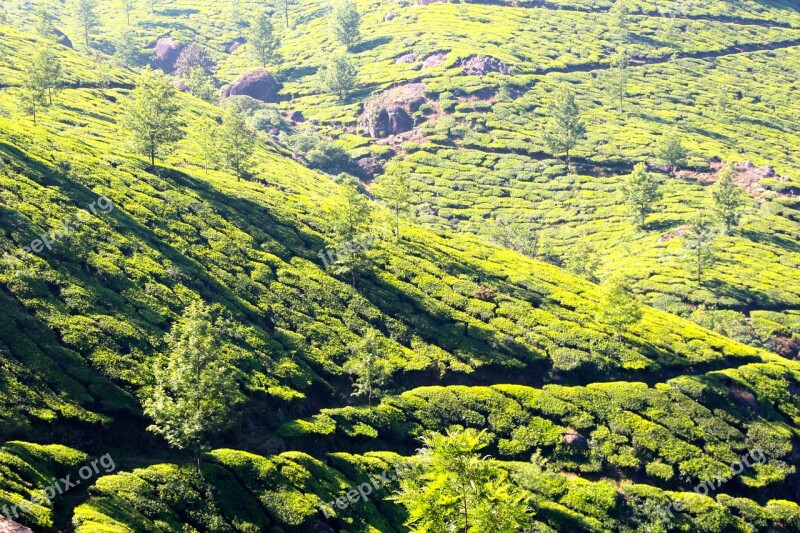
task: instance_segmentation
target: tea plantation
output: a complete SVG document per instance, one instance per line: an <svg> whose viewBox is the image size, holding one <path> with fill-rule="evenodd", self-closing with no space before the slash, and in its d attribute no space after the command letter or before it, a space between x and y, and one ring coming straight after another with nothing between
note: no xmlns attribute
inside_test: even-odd
<svg viewBox="0 0 800 533"><path fill-rule="evenodd" d="M489 531L476 526L419 527L420 516L398 496L407 487L402 468L428 469L425 437L475 430L481 442L476 460L495 476L480 489L497 513L519 493L526 527L509 528L498 513L494 531L800 532L800 125L800 7L792 0L471 0L456 2L352 0L361 28L348 52L331 29L341 5L321 0L65 0L7 0L0 8L0 513L0 531L10 520L38 532L326 532ZM180 327L197 301L205 304L209 343L230 376L238 403L221 429L209 431L199 451L174 445L174 427L155 431L162 364L181 350ZM169 82L160 98L176 106L174 144L149 156L130 132L148 75ZM715 225L706 249L691 248L701 214L714 214L725 169L731 172L742 205L729 232ZM552 101L565 91L573 96L585 131L568 155L552 146ZM632 215L628 193L634 168L644 169L657 191L642 222ZM278 41L268 61L255 60L253 29L264 12ZM42 50L59 66L58 79L32 104ZM359 256L340 226L358 217L354 204L369 214L359 228L372 237ZM243 168L224 133L233 107L242 117ZM328 81L339 59L353 68L354 80L340 95ZM203 67L175 73L175 57L199 44ZM392 479L360 499L336 500L388 472ZM360 264L346 269L326 251L348 249ZM408 193L400 209L390 179L406 177ZM248 74L259 78L267 97L247 93ZM114 463L84 476L86 465L106 455ZM671 139L685 151L673 162L663 155ZM201 95L194 75L212 88Z"/></svg>

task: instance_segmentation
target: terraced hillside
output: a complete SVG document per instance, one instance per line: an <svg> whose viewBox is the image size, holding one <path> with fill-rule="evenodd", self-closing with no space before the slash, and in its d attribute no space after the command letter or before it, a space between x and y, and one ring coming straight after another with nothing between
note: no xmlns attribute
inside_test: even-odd
<svg viewBox="0 0 800 533"><path fill-rule="evenodd" d="M421 531L415 511L396 496L428 456L418 451L421 436L476 429L475 455L496 469L501 490L520 494L527 531L800 531L800 303L800 239L797 112L800 10L789 0L628 1L624 14L611 1L354 2L361 19L359 40L346 55L357 71L355 86L342 98L321 87L320 74L342 50L332 34L329 2L192 1L98 2L87 48L74 1L9 1L0 19L0 453L0 514L35 531L124 532L157 531ZM175 355L173 333L196 301L206 303L220 356L241 400L229 426L208 436L199 458L149 430L148 401L160 385L159 363ZM154 48L195 43L207 51L213 92L259 66L251 55L250 25L266 9L281 43L267 67L277 80L267 102L241 95L209 102L183 90L173 95L184 136L155 164L134 149L127 126L148 62L167 70L178 88L192 82L152 55ZM724 161L735 163L735 183L747 191L745 208L732 232L714 234L714 258L698 282L687 243L694 214L713 210L711 193ZM368 208L371 239L358 269L332 268L324 252L341 245L334 215L354 193ZM550 98L568 85L574 93L588 134L574 149L571 170L547 143ZM254 149L244 176L211 156L232 102L244 114ZM624 182L640 161L656 176L661 197L644 224L637 224L624 205ZM24 104L31 85L31 57L44 48L58 55L59 81L34 118ZM387 375L375 399L361 395L352 362L367 341ZM674 173L655 155L663 137L679 137L690 152ZM409 179L409 207L398 219L386 181L396 175ZM43 11L75 48L59 45L41 31ZM120 60L120 33L127 31L139 53ZM361 498L346 495L389 472ZM508 238L508 228L536 243L535 249ZM32 244L62 227L49 246ZM622 49L631 59L622 67L615 59ZM513 531L497 516L497 532Z"/></svg>

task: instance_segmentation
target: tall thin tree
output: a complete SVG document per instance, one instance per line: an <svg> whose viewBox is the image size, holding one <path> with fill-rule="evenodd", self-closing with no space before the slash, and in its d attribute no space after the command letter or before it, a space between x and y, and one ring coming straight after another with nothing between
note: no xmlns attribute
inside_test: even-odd
<svg viewBox="0 0 800 533"><path fill-rule="evenodd" d="M231 366L225 362L220 339L221 332L214 322L209 308L200 301L190 304L167 336L168 356L157 360L153 368L155 383L144 402L144 413L155 421L147 429L160 435L173 447L190 450L195 453L198 470L201 466L200 457L208 438L231 426L234 419L234 407L243 400Z"/></svg>
<svg viewBox="0 0 800 533"><path fill-rule="evenodd" d="M90 35L92 31L98 24L99 20L95 11L96 7L96 0L77 0L75 7L75 17L78 24L83 29L86 47L90 48Z"/></svg>
<svg viewBox="0 0 800 533"><path fill-rule="evenodd" d="M140 75L133 93L133 99L127 107L122 123L123 127L128 131L131 145L136 150L149 158L152 168L155 168L155 160L175 143L184 137L183 125L178 116L181 108L176 91L168 77L161 72L152 70L148 67Z"/></svg>
<svg viewBox="0 0 800 533"><path fill-rule="evenodd" d="M218 131L218 144L221 158L225 165L236 174L237 180L241 180L247 170L249 161L253 154L255 147L255 137L246 123L244 115L237 104L233 102L226 107L223 117L223 122Z"/></svg>
<svg viewBox="0 0 800 533"><path fill-rule="evenodd" d="M719 174L719 177L711 192L715 213L720 222L724 225L726 233L730 233L733 228L737 225L742 209L746 205L745 194L737 185L734 180L736 172L732 164L728 163L722 169Z"/></svg>
<svg viewBox="0 0 800 533"><path fill-rule="evenodd" d="M567 171L571 171L570 152L585 136L586 130L585 126L581 119L580 110L575 100L574 93L568 88L561 88L555 92L547 104L546 109L550 119L545 134L545 141L554 153L564 153Z"/></svg>

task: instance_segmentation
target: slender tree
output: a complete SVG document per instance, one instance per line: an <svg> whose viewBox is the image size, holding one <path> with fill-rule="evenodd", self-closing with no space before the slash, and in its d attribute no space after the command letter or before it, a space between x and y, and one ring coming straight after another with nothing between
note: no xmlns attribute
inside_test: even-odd
<svg viewBox="0 0 800 533"><path fill-rule="evenodd" d="M428 432L422 439L423 447L415 458L415 468L411 469L401 478L399 492L391 498L406 507L409 517L406 523L412 533L434 532L485 533L504 533L514 531L527 531L531 521L527 503L530 494L517 488L510 482L508 473L495 462L479 452L487 446L489 440L484 432L469 428L449 430L446 435Z"/></svg>
<svg viewBox="0 0 800 533"><path fill-rule="evenodd" d="M136 41L136 33L130 28L122 28L114 39L115 55L118 60L125 65L132 66L136 64L140 56L140 51Z"/></svg>
<svg viewBox="0 0 800 533"><path fill-rule="evenodd" d="M62 65L60 57L52 48L46 48L41 59L41 65L43 72L48 94L48 102L51 106L53 102L53 94L62 88Z"/></svg>
<svg viewBox="0 0 800 533"><path fill-rule="evenodd" d="M262 12L257 17L250 29L248 40L248 45L251 56L263 67L266 67L269 63L277 58L278 53L277 51L280 44L279 40L275 34L274 27L269 17L266 13Z"/></svg>
<svg viewBox="0 0 800 533"><path fill-rule="evenodd" d="M633 171L626 180L622 189L626 203L630 212L635 218L640 227L644 226L647 216L654 211L655 204L661 197L658 190L658 182L653 174L648 172L644 163L640 163L635 166Z"/></svg>
<svg viewBox="0 0 800 533"><path fill-rule="evenodd" d="M250 160L254 152L255 146L255 138L253 133L247 125L245 117L237 104L233 102L226 107L223 117L223 122L218 131L218 143L221 159L225 166L236 174L237 180L241 179L248 169Z"/></svg>
<svg viewBox="0 0 800 533"><path fill-rule="evenodd" d="M541 235L540 234L541 229L538 224L538 219L534 218L528 221L519 221L512 219L508 219L497 217L494 226L490 231L490 237L495 243L518 252L529 257L537 257Z"/></svg>
<svg viewBox="0 0 800 533"><path fill-rule="evenodd" d="M394 214L394 231L397 242L400 240L401 215L408 211L411 195L411 190L408 175L404 172L398 171L385 174L376 182L374 193L388 203Z"/></svg>
<svg viewBox="0 0 800 533"><path fill-rule="evenodd" d="M382 388L391 378L391 365L382 355L380 348L380 337L375 329L369 329L360 342L351 347L351 356L342 368L345 372L354 376L354 389L353 396L366 396L368 400L368 405L371 410L373 399L382 395Z"/></svg>
<svg viewBox="0 0 800 533"><path fill-rule="evenodd" d="M714 96L714 107L717 120L724 123L729 123L733 120L730 111L731 106L730 89L727 85L720 85L717 90Z"/></svg>
<svg viewBox="0 0 800 533"><path fill-rule="evenodd" d="M207 102L214 104L218 103L218 91L214 84L213 80L202 67L193 67L189 72L188 76L185 83L191 94Z"/></svg>
<svg viewBox="0 0 800 533"><path fill-rule="evenodd" d="M690 225L690 230L684 235L684 247L689 253L692 258L692 262L696 281L698 285L702 285L703 275L707 267L713 265L715 258L714 243L717 237L717 233L712 220L705 212L698 212Z"/></svg>
<svg viewBox="0 0 800 533"><path fill-rule="evenodd" d="M580 110L575 100L574 93L568 88L562 88L555 93L547 104L547 113L550 118L545 134L545 141L554 153L564 153L568 172L571 171L570 160L570 151L585 137L586 129L580 118Z"/></svg>
<svg viewBox="0 0 800 533"><path fill-rule="evenodd" d="M368 199L360 193L355 182L342 185L341 190L329 210L329 223L333 236L333 243L332 248L337 251L337 257L330 267L334 274L340 275L350 273L352 284L355 288L357 272L365 269L368 262L367 247L360 245L359 239L369 232L372 218L372 208Z"/></svg>
<svg viewBox="0 0 800 533"><path fill-rule="evenodd" d="M294 0L278 0L279 4L283 17L285 20L285 27L288 29L290 26L290 10L292 3L293 5Z"/></svg>
<svg viewBox="0 0 800 533"><path fill-rule="evenodd" d="M99 21L95 11L96 7L96 0L76 0L75 13L75 17L77 22L84 32L85 44L88 49L90 45L90 35L93 29L97 26Z"/></svg>
<svg viewBox="0 0 800 533"><path fill-rule="evenodd" d="M340 101L344 101L349 93L355 86L357 71L355 67L346 54L335 54L330 59L326 68L322 71L320 80L322 89L333 94L337 95Z"/></svg>
<svg viewBox="0 0 800 533"><path fill-rule="evenodd" d="M205 173L207 174L210 167L218 163L219 156L219 152L217 140L219 138L218 131L219 126L215 121L205 120L199 123L193 129L194 133L194 144L202 160L202 165Z"/></svg>
<svg viewBox="0 0 800 533"><path fill-rule="evenodd" d="M744 192L735 184L734 177L736 173L732 165L728 162L719 173L719 177L711 192L712 198L714 205L714 211L719 221L724 225L726 233L730 233L733 228L737 225L739 216L746 203Z"/></svg>
<svg viewBox="0 0 800 533"><path fill-rule="evenodd" d="M193 303L187 308L182 316L174 325L167 338L169 353L167 357L158 360L153 367L155 383L149 395L144 401L144 413L155 421L147 429L160 435L173 447L190 450L195 453L200 470L200 457L208 437L229 428L234 420L235 406L243 400L231 366L225 361L220 340L220 329L214 324L210 310L203 303Z"/></svg>
<svg viewBox="0 0 800 533"><path fill-rule="evenodd" d="M48 102L47 97L48 83L41 65L41 59L36 59L44 54L44 49L38 49L31 61L24 64L22 73L23 75L22 83L18 95L18 100L21 111L32 116L34 125L38 124L37 116L40 109L44 107Z"/></svg>
<svg viewBox="0 0 800 533"><path fill-rule="evenodd" d="M621 116L624 112L624 103L627 95L628 77L628 67L630 63L630 55L622 48L614 57L611 64L612 68L611 73L611 83L612 94L618 99L619 113Z"/></svg>
<svg viewBox="0 0 800 533"><path fill-rule="evenodd" d="M343 45L349 50L360 40L360 16L354 3L350 0L339 0L334 9L332 15L332 29L334 36L339 43Z"/></svg>
<svg viewBox="0 0 800 533"><path fill-rule="evenodd" d="M628 0L616 0L609 11L609 15L612 26L612 28L620 42L626 42L628 39L628 31L630 11Z"/></svg>
<svg viewBox="0 0 800 533"><path fill-rule="evenodd" d="M39 5L36 9L34 14L35 18L35 27L37 34L49 40L55 40L56 37L55 32L55 28L54 21L57 19L45 5Z"/></svg>
<svg viewBox="0 0 800 533"><path fill-rule="evenodd" d="M616 337L619 341L627 328L641 320L642 314L641 306L626 283L619 280L609 280L602 285L602 306L598 317L601 322L611 327L616 333Z"/></svg>
<svg viewBox="0 0 800 533"><path fill-rule="evenodd" d="M192 43L183 49L175 62L175 72L182 77L187 77L192 69L199 68L203 70L206 74L210 74L215 65L215 62L204 48L194 43Z"/></svg>
<svg viewBox="0 0 800 533"><path fill-rule="evenodd" d="M152 168L155 168L155 159L169 150L172 145L184 137L185 133L180 129L183 125L178 116L181 107L177 99L176 91L168 77L161 72L152 70L148 67L140 75L133 93L133 99L127 107L122 124L129 134L131 144L135 150L149 158Z"/></svg>
<svg viewBox="0 0 800 533"><path fill-rule="evenodd" d="M596 281L597 270L600 265L600 261L597 248L593 245L585 238L579 238L577 242L568 247L564 252L562 258L564 266L567 270L573 273L591 281Z"/></svg>
<svg viewBox="0 0 800 533"><path fill-rule="evenodd" d="M688 151L684 146L680 137L676 131L672 131L662 136L661 140L656 144L655 155L658 160L669 167L670 173L674 174L679 166L683 164L688 156Z"/></svg>
<svg viewBox="0 0 800 533"><path fill-rule="evenodd" d="M136 7L137 0L121 0L126 17L127 26L131 26L131 14L132 10Z"/></svg>

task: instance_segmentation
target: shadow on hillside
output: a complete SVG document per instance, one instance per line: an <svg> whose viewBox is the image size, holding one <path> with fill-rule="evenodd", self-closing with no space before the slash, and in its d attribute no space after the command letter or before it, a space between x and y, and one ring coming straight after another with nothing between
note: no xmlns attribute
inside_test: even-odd
<svg viewBox="0 0 800 533"><path fill-rule="evenodd" d="M741 236L753 242L772 244L788 251L795 252L800 252L800 244L796 241L791 240L787 238L781 237L775 234L769 234L747 229L739 229L738 231Z"/></svg>
<svg viewBox="0 0 800 533"><path fill-rule="evenodd" d="M294 67L290 67L279 71L278 75L282 81L295 81L304 77L315 75L319 69L318 67L310 65L301 65Z"/></svg>
<svg viewBox="0 0 800 533"><path fill-rule="evenodd" d="M172 20L169 23L169 29L174 32L185 32L186 34L193 35L196 30L191 26ZM147 30L152 30L155 32L160 32L164 30L164 24L157 22L145 20L137 21L137 25Z"/></svg>
<svg viewBox="0 0 800 533"><path fill-rule="evenodd" d="M200 10L192 8L185 8L181 9L173 8L168 8L157 10L159 15L171 18L186 17L199 14Z"/></svg>
<svg viewBox="0 0 800 533"><path fill-rule="evenodd" d="M379 37L371 40L362 42L353 47L352 50L353 53L359 53L367 51L372 49L392 42L392 39L388 37Z"/></svg>

